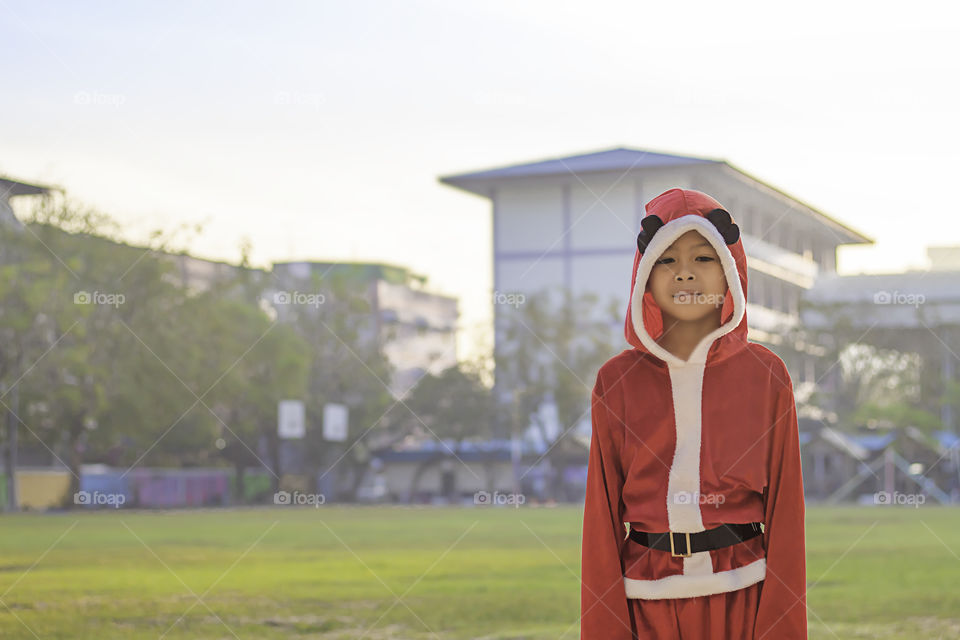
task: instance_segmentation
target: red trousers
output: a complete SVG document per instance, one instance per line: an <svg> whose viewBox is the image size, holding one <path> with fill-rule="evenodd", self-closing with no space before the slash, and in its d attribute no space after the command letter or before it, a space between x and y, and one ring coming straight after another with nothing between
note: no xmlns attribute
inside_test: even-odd
<svg viewBox="0 0 960 640"><path fill-rule="evenodd" d="M634 633L638 639L662 640L778 640L772 637L754 638L754 627L759 601L759 597L764 580L747 587L729 592L703 596L654 600L638 599L628 599Z"/></svg>

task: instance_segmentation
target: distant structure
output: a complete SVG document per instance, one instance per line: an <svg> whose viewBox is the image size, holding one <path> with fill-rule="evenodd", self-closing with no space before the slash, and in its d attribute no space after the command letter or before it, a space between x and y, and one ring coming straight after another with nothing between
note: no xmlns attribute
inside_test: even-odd
<svg viewBox="0 0 960 640"><path fill-rule="evenodd" d="M12 207L10 203L10 199L18 196L33 195L46 196L54 189L50 187L28 183L5 177L0 177L0 225L9 226L13 226L19 228L23 226L19 219L15 215Z"/></svg>
<svg viewBox="0 0 960 640"><path fill-rule="evenodd" d="M930 262L930 269L934 271L960 271L960 246L932 246L927 248L927 255Z"/></svg>
<svg viewBox="0 0 960 640"><path fill-rule="evenodd" d="M283 322L290 308L286 303L277 304L285 295L322 293L322 279L329 275L341 275L356 283L355 292L370 303L370 311L357 328L362 339L380 341L385 355L395 368L394 376L389 382L390 390L397 398L405 396L428 371L436 373L457 363L456 339L459 314L457 298L426 291L426 276L414 274L407 268L378 263L305 261L275 262L270 270L249 269L250 278L267 283L264 302L275 309L279 320ZM178 284L193 292L205 291L235 277L242 267L224 262L208 260L184 254L163 254L173 265ZM312 291L314 278L319 278L321 291ZM322 305L315 305L317 317L322 318ZM287 303L296 303L292 297Z"/></svg>
<svg viewBox="0 0 960 640"><path fill-rule="evenodd" d="M273 263L273 277L274 297L286 294L289 298L297 292L309 294L314 293L309 287L313 277L341 274L356 282L356 289L370 304L369 322L364 328L369 339L381 340L386 356L396 369L390 384L391 392L398 398L405 396L427 372L436 373L457 364L456 341L457 337L458 303L457 298L425 291L426 277L411 273L407 268L377 263L337 262L300 262ZM282 321L285 305L275 305ZM322 315L322 305L317 305L317 313Z"/></svg>
<svg viewBox="0 0 960 640"><path fill-rule="evenodd" d="M936 263L939 268L884 274L831 275L821 278L807 294L808 301L833 309L836 315L845 319L854 330L861 333L860 341L907 353L919 353L923 359L922 369L939 373L939 384L929 383L920 390L928 405L938 403L943 430L956 434L958 426L957 417L948 392L948 386L958 381L957 355L960 351L960 269L949 270L950 260ZM825 320L819 310L808 310L802 314L805 326L815 327ZM830 390L837 372L831 371L819 384Z"/></svg>
<svg viewBox="0 0 960 640"><path fill-rule="evenodd" d="M280 262L273 265L271 270L243 267L228 262L204 259L184 253L157 251L144 247L136 247L101 238L95 239L116 246L117 250L135 250L150 251L173 266L170 277L174 283L193 293L200 293L234 279L241 270L246 269L250 278L257 282L268 282L268 303L272 303L272 293L286 288L292 291L309 280L311 275L346 274L357 282L357 289L370 303L369 338L380 340L386 356L395 368L395 374L390 383L391 392L397 397L405 396L427 371L438 373L443 369L457 364L456 342L459 313L457 298L426 291L426 276L415 274L403 267L377 263L341 262ZM0 224L23 229L23 223L16 217L9 201L17 196L50 194L55 188L0 177Z"/></svg>
<svg viewBox="0 0 960 640"><path fill-rule="evenodd" d="M204 259L184 253L164 253L159 254L173 266L174 276L177 284L192 293L198 293L206 291L218 284L228 281L236 277L243 267L226 262ZM270 276L268 271L248 267L246 271L259 281L266 280Z"/></svg>

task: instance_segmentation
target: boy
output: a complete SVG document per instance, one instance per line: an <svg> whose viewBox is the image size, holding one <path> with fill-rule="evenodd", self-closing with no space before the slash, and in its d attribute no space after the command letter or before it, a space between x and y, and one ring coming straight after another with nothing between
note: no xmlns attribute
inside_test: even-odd
<svg viewBox="0 0 960 640"><path fill-rule="evenodd" d="M807 637L803 490L793 386L783 361L766 347L747 341L746 296L746 260L737 224L716 200L698 191L671 189L648 203L635 257L625 327L629 348L601 366L592 395L592 433L582 539L581 640L629 640L633 638L788 640Z"/></svg>

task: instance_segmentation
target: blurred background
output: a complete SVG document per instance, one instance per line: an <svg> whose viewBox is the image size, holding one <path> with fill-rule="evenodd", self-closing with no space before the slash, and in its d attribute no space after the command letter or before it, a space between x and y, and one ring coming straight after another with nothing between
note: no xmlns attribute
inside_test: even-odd
<svg viewBox="0 0 960 640"><path fill-rule="evenodd" d="M815 3L781 8L764 3L382 2L35 3L0 0L4 86L0 112L0 498L4 561L16 570L0 586L0 628L13 637L72 637L70 619L91 636L234 636L377 637L475 637L511 629L520 637L576 637L577 546L591 430L590 393L600 364L627 348L623 328L639 222L649 199L672 187L702 190L721 201L739 225L748 259L750 338L777 352L791 371L799 415L805 488L813 519L850 515L852 543L899 507L933 509L951 530L960 494L960 222L951 191L960 162L958 22L941 3L902 6ZM78 522L94 527L74 551L92 567L106 551L91 539L189 558L177 533L244 552L265 520L288 524L306 539L319 534L326 554L291 562L289 580L311 562L345 571L343 558L366 565L355 548L381 517L408 527L411 542L426 516L451 536L422 539L432 553L411 575L420 574L475 521L499 531L513 527L557 569L557 604L494 601L464 622L462 601L415 612L398 593L357 596L374 610L344 612L351 581L303 584L289 599L330 612L206 620L193 628L146 597L126 612L151 610L161 622L127 619L122 612L83 614L50 591L61 579L32 568L40 554L68 548ZM871 600L812 594L811 629L829 638L892 632L893 626L864 627L861 620L897 616L898 585ZM938 593L906 634L960 632L956 601ZM943 580L956 577L957 537L913 519ZM103 599L138 570L86 576ZM498 508L553 507L525 529ZM812 548L828 573L851 551L845 546ZM58 616L41 618L35 602L55 602ZM230 540L218 517L251 534ZM389 562L388 545L369 537L369 547ZM149 518L181 513L169 530ZM229 605L254 612L252 600L237 596ZM850 593L864 584L850 561ZM437 506L429 517L408 507ZM262 561L282 576L282 561Z"/></svg>

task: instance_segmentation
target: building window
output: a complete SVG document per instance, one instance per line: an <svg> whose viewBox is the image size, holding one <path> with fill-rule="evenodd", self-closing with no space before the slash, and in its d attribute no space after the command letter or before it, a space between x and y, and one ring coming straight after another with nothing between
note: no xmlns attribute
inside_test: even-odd
<svg viewBox="0 0 960 640"><path fill-rule="evenodd" d="M764 280L762 274L758 273L755 273L750 282L753 291L752 302L761 306L766 306L764 290Z"/></svg>
<svg viewBox="0 0 960 640"><path fill-rule="evenodd" d="M763 221L760 214L756 210L752 208L748 210L750 234L758 238L762 237L763 233Z"/></svg>

